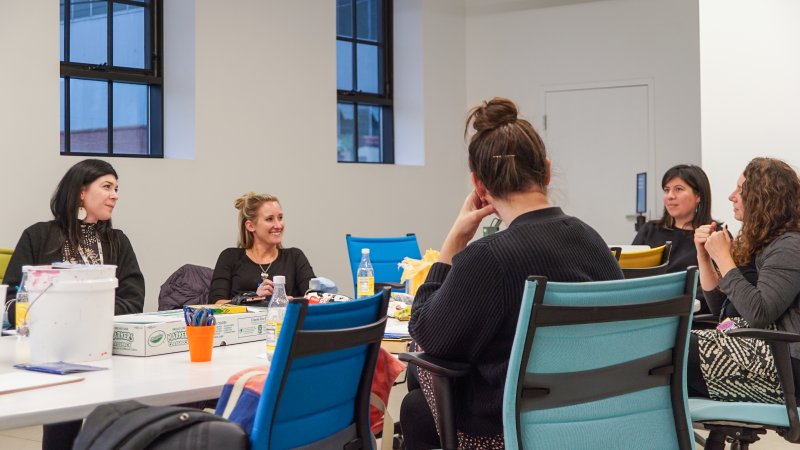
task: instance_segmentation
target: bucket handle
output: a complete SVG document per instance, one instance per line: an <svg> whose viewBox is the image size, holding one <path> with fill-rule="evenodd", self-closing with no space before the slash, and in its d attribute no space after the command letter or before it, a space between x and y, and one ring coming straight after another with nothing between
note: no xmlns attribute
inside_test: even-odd
<svg viewBox="0 0 800 450"><path fill-rule="evenodd" d="M26 322L28 322L28 317L30 313L30 310L39 298L53 286L54 281L50 281L46 287L41 291L38 294L34 299L29 299L28 304L29 302L28 308L25 314L26 316L24 322L27 326L26 326L21 330L16 331L23 336L28 336L30 324ZM6 317L8 317L9 307L17 302L16 298L9 302L5 306Z"/></svg>

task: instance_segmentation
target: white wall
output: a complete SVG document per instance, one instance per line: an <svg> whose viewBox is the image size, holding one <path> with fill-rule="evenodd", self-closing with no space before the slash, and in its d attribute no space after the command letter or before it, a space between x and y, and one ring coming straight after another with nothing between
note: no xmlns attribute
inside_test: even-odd
<svg viewBox="0 0 800 450"><path fill-rule="evenodd" d="M187 159L110 158L120 176L120 198L113 222L130 236L147 282L146 310L155 309L159 285L184 262L212 266L221 250L236 243L235 197L249 190L276 194L283 202L287 228L284 244L304 249L317 273L335 279L345 292L353 292L343 236L347 233L377 236L417 232L422 248L439 247L467 191L466 156L461 131L466 102L464 6L460 0L425 1L417 5L418 34L420 54L400 53L405 58L418 58L419 83L411 89L423 89L422 102L412 109L421 115L424 166L399 166L336 164L335 2L328 0L285 1L242 0L235 2L173 0L165 12L189 15L167 17L165 26L176 19L182 33L167 33L165 63L167 97L167 117L176 122L166 124L167 154ZM0 72L0 145L4 172L0 185L5 198L0 229L0 247L13 247L23 229L34 222L49 219L48 199L62 173L81 158L58 155L59 116L58 9L55 3L40 1L0 3L0 54L5 65ZM402 110L404 96L396 99ZM402 28L395 39L402 42Z"/></svg>
<svg viewBox="0 0 800 450"><path fill-rule="evenodd" d="M700 4L700 20L703 166L709 176L716 199L713 209L714 216L729 223L734 230L739 230L739 224L734 221L731 205L725 198L734 189L737 178L751 159L757 156L766 156L784 159L796 169L800 168L800 135L797 131L797 120L800 115L800 3L795 0L702 0Z"/></svg>
<svg viewBox="0 0 800 450"><path fill-rule="evenodd" d="M467 12L467 99L470 104L496 96L506 96L518 102L523 114L541 130L545 89L560 86L617 83L626 80L652 80L654 88L655 171L649 175L650 189L660 189L660 178L667 169L677 163L700 163L700 132L698 10L697 0L610 0L551 7L537 7L557 2L537 1L492 2L471 0ZM598 174L598 178L584 181L598 187L598 201L614 201L614 193L602 191L603 178L615 174ZM662 209L661 195L655 195L655 208L650 208L659 216ZM551 192L558 201L558 179L554 178ZM581 217L591 224L593 217ZM631 191L635 185L631 174ZM604 214L599 206L596 214ZM557 171L559 162L553 161Z"/></svg>

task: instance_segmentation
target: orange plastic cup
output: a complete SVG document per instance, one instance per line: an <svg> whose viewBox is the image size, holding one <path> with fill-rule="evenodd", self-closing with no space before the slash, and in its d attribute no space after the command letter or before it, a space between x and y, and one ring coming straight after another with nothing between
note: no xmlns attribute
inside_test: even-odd
<svg viewBox="0 0 800 450"><path fill-rule="evenodd" d="M186 326L186 334L188 342L191 362L207 362L211 360L215 331L215 325L209 325L207 326Z"/></svg>

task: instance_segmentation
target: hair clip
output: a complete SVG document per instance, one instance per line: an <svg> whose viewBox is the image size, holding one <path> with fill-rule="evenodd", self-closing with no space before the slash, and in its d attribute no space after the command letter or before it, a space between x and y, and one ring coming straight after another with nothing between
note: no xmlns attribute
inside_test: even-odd
<svg viewBox="0 0 800 450"><path fill-rule="evenodd" d="M494 155L493 154L492 159L509 158L512 158L516 156L515 154L507 154L503 155Z"/></svg>

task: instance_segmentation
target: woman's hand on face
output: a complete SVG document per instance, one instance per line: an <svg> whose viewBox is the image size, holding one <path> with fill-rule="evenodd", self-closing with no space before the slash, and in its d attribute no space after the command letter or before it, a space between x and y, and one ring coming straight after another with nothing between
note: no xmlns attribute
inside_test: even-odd
<svg viewBox="0 0 800 450"><path fill-rule="evenodd" d="M488 203L483 199L473 190L466 198L458 215L451 228L450 232L446 238L441 250L439 261L444 263L451 264L453 256L462 250L472 238L475 234L479 225L484 218L496 212L494 207Z"/></svg>
<svg viewBox="0 0 800 450"><path fill-rule="evenodd" d="M259 297L267 297L272 295L273 291L273 282L268 279L262 282L258 287L256 292Z"/></svg>
<svg viewBox="0 0 800 450"><path fill-rule="evenodd" d="M489 215L495 213L495 209L483 199L473 190L466 198L452 228L451 232L455 231L461 238L466 238L467 242L474 236L477 229L483 219Z"/></svg>

